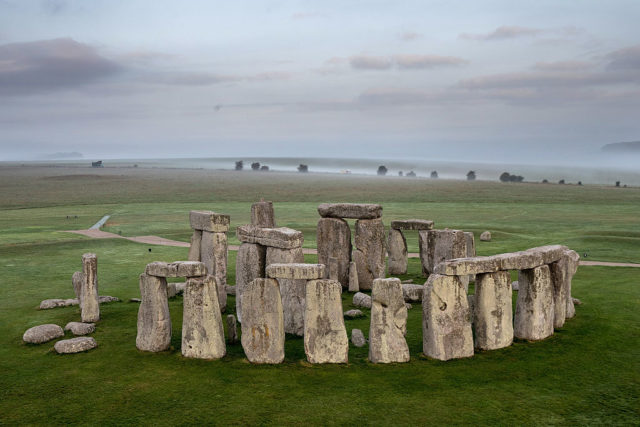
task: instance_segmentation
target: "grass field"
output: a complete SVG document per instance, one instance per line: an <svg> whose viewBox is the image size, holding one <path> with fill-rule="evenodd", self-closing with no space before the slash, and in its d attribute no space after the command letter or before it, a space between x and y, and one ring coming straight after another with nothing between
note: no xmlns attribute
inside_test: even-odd
<svg viewBox="0 0 640 427"><path fill-rule="evenodd" d="M443 363L421 357L421 307L410 309L407 338L412 358L409 364L379 366L366 362L367 349L350 348L348 366L310 366L305 360L302 338L287 337L285 364L277 366L253 366L246 361L240 344L228 345L228 356L217 362L190 360L180 357L181 296L169 301L173 324L172 351L159 354L140 353L135 347L137 304L125 301L139 295L137 278L148 261L186 259L186 248L150 246L117 239L96 240L60 231L88 228L105 214L113 215L104 229L127 236L152 235L189 241L188 210L209 209L231 214L233 227L249 222L250 204L261 197L274 201L278 224L304 231L306 247L315 247L316 206L323 201L381 202L386 225L394 218L434 219L438 228L459 228L476 232L492 230L494 241L477 244L479 254L491 254L550 243L566 244L592 260L640 262L640 189L611 187L416 180L400 180L392 178L240 173L200 170L39 168L0 167L0 386L0 424L206 424L438 424L592 424L637 425L640 414L640 269L581 266L573 282L573 294L585 303L577 308L577 315L551 338L539 343L518 342L506 349L475 354L474 358ZM77 306L40 311L36 308L43 298L72 297L71 274L81 268L80 257L85 251L98 253L100 294L120 296L124 302L103 305L95 336L100 347L83 355L59 356L52 351L53 342L35 346L22 343L22 333L31 326L50 322L62 325L80 319ZM369 312L364 319L346 321L347 329L359 328L368 333ZM408 277L421 283L419 262L412 258ZM230 251L228 282L234 284L235 253ZM408 235L410 251L417 251L417 236ZM345 309L351 308L349 293L343 295ZM230 313L234 313L234 298L229 298Z"/></svg>

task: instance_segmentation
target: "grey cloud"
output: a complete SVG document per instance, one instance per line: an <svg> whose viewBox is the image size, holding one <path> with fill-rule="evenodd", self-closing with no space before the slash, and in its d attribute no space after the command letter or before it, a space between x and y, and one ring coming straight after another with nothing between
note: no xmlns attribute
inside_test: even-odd
<svg viewBox="0 0 640 427"><path fill-rule="evenodd" d="M492 32L485 34L472 34L464 33L460 35L461 38L479 40L500 40L524 37L534 37L544 32L544 30L535 28L516 26L509 26L505 25L497 28Z"/></svg>
<svg viewBox="0 0 640 427"><path fill-rule="evenodd" d="M159 84L186 86L207 86L222 83L233 82L242 80L241 76L225 75L219 75L211 73L176 72L167 72L163 73L158 73L142 77L141 80L145 82Z"/></svg>
<svg viewBox="0 0 640 427"><path fill-rule="evenodd" d="M412 41L418 39L422 37L422 34L415 32L411 31L407 31L405 32L404 32L399 36L401 40L406 41Z"/></svg>
<svg viewBox="0 0 640 427"><path fill-rule="evenodd" d="M610 61L608 68L612 70L640 70L640 44L617 50L608 54L606 58Z"/></svg>
<svg viewBox="0 0 640 427"><path fill-rule="evenodd" d="M349 60L351 67L357 69L361 69L382 70L391 68L392 63L390 59L386 57L372 56L361 55L357 55L349 58Z"/></svg>
<svg viewBox="0 0 640 427"><path fill-rule="evenodd" d="M316 12L300 12L292 14L291 18L295 20L300 20L318 18L323 18L327 16L323 14Z"/></svg>
<svg viewBox="0 0 640 427"><path fill-rule="evenodd" d="M460 58L450 56L428 55L397 55L392 58L399 68L415 69L430 68L441 66L456 66L465 64L467 61Z"/></svg>
<svg viewBox="0 0 640 427"><path fill-rule="evenodd" d="M533 69L543 71L582 71L594 68L595 64L589 62L583 61L558 61L554 62L539 62L533 65Z"/></svg>
<svg viewBox="0 0 640 427"><path fill-rule="evenodd" d="M45 12L51 15L55 15L64 12L68 8L68 4L66 0L42 0L41 4Z"/></svg>
<svg viewBox="0 0 640 427"><path fill-rule="evenodd" d="M69 38L62 38L50 40L0 45L0 95L21 95L74 87L84 85L114 75L123 69L120 65L99 55L93 47L75 41Z"/></svg>

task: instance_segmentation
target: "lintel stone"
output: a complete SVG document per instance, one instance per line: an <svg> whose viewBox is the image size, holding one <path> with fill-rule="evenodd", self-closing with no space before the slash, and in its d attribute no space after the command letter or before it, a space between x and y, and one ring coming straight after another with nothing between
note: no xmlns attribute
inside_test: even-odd
<svg viewBox="0 0 640 427"><path fill-rule="evenodd" d="M266 274L268 278L285 279L304 279L309 280L322 279L325 274L325 265L323 264L286 263L276 263L266 266Z"/></svg>
<svg viewBox="0 0 640 427"><path fill-rule="evenodd" d="M229 215L217 213L212 211L198 211L194 210L190 212L190 224L192 229L213 232L227 232L229 229L230 219Z"/></svg>
<svg viewBox="0 0 640 427"><path fill-rule="evenodd" d="M323 203L318 206L318 212L323 217L341 218L362 219L374 219L382 217L382 206L377 204L363 204L341 203Z"/></svg>

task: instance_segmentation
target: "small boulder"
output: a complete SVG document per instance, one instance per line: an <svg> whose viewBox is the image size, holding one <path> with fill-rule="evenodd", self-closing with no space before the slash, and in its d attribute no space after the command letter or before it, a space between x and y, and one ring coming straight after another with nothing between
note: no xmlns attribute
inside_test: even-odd
<svg viewBox="0 0 640 427"><path fill-rule="evenodd" d="M356 309L352 309L345 312L344 313L344 317L346 317L352 319L362 317L364 316L364 313L360 310Z"/></svg>
<svg viewBox="0 0 640 427"><path fill-rule="evenodd" d="M99 302L100 304L113 302L117 302L121 301L119 298L111 296L99 296Z"/></svg>
<svg viewBox="0 0 640 427"><path fill-rule="evenodd" d="M491 241L491 232L489 231L484 231L480 236L480 241L484 241L488 242Z"/></svg>
<svg viewBox="0 0 640 427"><path fill-rule="evenodd" d="M95 332L95 324L93 323L73 322L69 322L64 329L66 331L71 331L73 335L80 336L89 334Z"/></svg>
<svg viewBox="0 0 640 427"><path fill-rule="evenodd" d="M518 281L513 281L511 284L512 290L514 291L518 291L519 289L519 285Z"/></svg>
<svg viewBox="0 0 640 427"><path fill-rule="evenodd" d="M582 305L582 303L580 299L576 298L573 298L572 296L572 300L575 306L576 305Z"/></svg>
<svg viewBox="0 0 640 427"><path fill-rule="evenodd" d="M94 338L90 337L77 337L75 338L58 341L54 346L55 351L60 354L68 354L77 353L90 350L97 347L97 343Z"/></svg>
<svg viewBox="0 0 640 427"><path fill-rule="evenodd" d="M23 337L23 341L28 343L37 344L43 343L60 337L64 336L64 331L60 326L53 324L45 324L36 326L29 329L24 333Z"/></svg>
<svg viewBox="0 0 640 427"><path fill-rule="evenodd" d="M366 340L363 333L360 329L352 329L351 341L353 345L359 348L364 346L365 344L366 346Z"/></svg>
<svg viewBox="0 0 640 427"><path fill-rule="evenodd" d="M353 297L353 305L359 307L367 308L371 309L372 303L371 296L368 295L360 292L357 292Z"/></svg>

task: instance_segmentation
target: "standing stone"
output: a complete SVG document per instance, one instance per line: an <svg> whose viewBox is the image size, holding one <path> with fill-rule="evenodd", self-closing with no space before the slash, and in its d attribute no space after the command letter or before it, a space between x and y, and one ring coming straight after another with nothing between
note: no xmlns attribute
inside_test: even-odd
<svg viewBox="0 0 640 427"><path fill-rule="evenodd" d="M406 239L402 231L391 228L389 232L387 245L388 255L388 271L389 275L397 275L406 274L408 263L408 255Z"/></svg>
<svg viewBox="0 0 640 427"><path fill-rule="evenodd" d="M304 335L304 321L306 290L307 279L278 279L284 314L284 329L286 333L294 334L300 336ZM284 249L268 247L266 251L266 265L278 263L304 263L304 258L302 248Z"/></svg>
<svg viewBox="0 0 640 427"><path fill-rule="evenodd" d="M364 346L365 344L366 346L366 340L362 330L358 329L353 329L352 332L351 337L351 341L354 345L355 346L359 348Z"/></svg>
<svg viewBox="0 0 640 427"><path fill-rule="evenodd" d="M80 292L81 322L88 323L100 321L100 312L98 296L97 259L96 254L88 253L82 256L84 282Z"/></svg>
<svg viewBox="0 0 640 427"><path fill-rule="evenodd" d="M514 334L517 338L529 340L541 340L553 334L554 316L553 289L550 278L550 268L546 265L531 269L519 271L518 281L519 285L519 290L516 305L516 309L514 327Z"/></svg>
<svg viewBox="0 0 640 427"><path fill-rule="evenodd" d="M492 350L509 346L513 341L512 289L510 283L510 274L506 271L498 271L500 272L480 274L476 276L473 322L475 330L475 349Z"/></svg>
<svg viewBox="0 0 640 427"><path fill-rule="evenodd" d="M422 302L423 314L423 352L426 356L444 361L456 358L472 357L474 353L474 347L471 322L471 314L469 308L467 296L463 285L458 276L448 276L432 274L425 285Z"/></svg>
<svg viewBox="0 0 640 427"><path fill-rule="evenodd" d="M374 279L385 277L385 232L382 220L378 219L360 219L355 222L355 244L356 248L353 259L357 267L359 285L360 289L366 290L371 289Z"/></svg>
<svg viewBox="0 0 640 427"><path fill-rule="evenodd" d="M422 272L423 277L427 277L429 275L429 271L427 270L428 260L427 262L428 254L428 238L427 231L419 231L418 235L419 239L419 257L421 262L421 266Z"/></svg>
<svg viewBox="0 0 640 427"><path fill-rule="evenodd" d="M182 355L189 358L208 359L220 359L226 354L224 331L219 306L217 288L214 278L210 275L203 278L189 278L186 283L183 302L182 347Z"/></svg>
<svg viewBox="0 0 640 427"><path fill-rule="evenodd" d="M430 275L435 272L435 267L440 263L446 260L457 258L464 258L467 254L467 239L463 231L446 229L444 230L431 230L420 232L421 240L421 246L424 241L426 236L426 245L424 249L421 247L421 253L425 255L423 261L426 261L426 265L422 265Z"/></svg>
<svg viewBox="0 0 640 427"><path fill-rule="evenodd" d="M274 211L273 204L271 201L260 201L252 204L251 209L251 224L259 227L268 228L274 228L276 227Z"/></svg>
<svg viewBox="0 0 640 427"><path fill-rule="evenodd" d="M403 283L402 286L404 301L409 303L414 302L421 302L423 296L424 286L410 283Z"/></svg>
<svg viewBox="0 0 640 427"><path fill-rule="evenodd" d="M230 215L222 214L211 211L190 211L190 225L192 229L214 232L228 232L230 221Z"/></svg>
<svg viewBox="0 0 640 427"><path fill-rule="evenodd" d="M202 234L203 234L202 230L194 230L193 235L192 233L190 248L188 254L188 261L201 261L201 248Z"/></svg>
<svg viewBox="0 0 640 427"><path fill-rule="evenodd" d="M281 363L284 359L284 343L285 339L283 309L278 283L275 279L258 279L252 281L246 288L243 295L241 344L248 359L251 363L265 363L274 364Z"/></svg>
<svg viewBox="0 0 640 427"><path fill-rule="evenodd" d="M357 267L355 262L350 262L349 267L349 292L358 292L360 288L359 287L358 276L357 271Z"/></svg>
<svg viewBox="0 0 640 427"><path fill-rule="evenodd" d="M167 294L167 285L166 278L147 275L143 273L140 277L140 291L142 301L140 305L138 314L136 346L139 350L145 351L158 352L167 350L170 346L171 336L171 322Z"/></svg>
<svg viewBox="0 0 640 427"><path fill-rule="evenodd" d="M579 261L579 256L575 251L569 250L565 250L560 260L549 265L550 269L550 275L552 283L554 295L554 328L562 328L566 319L575 316L575 311L574 304L571 295L571 285L572 279L577 270Z"/></svg>
<svg viewBox="0 0 640 427"><path fill-rule="evenodd" d="M491 241L492 236L490 231L483 231L485 232L481 233L480 238L481 241Z"/></svg>
<svg viewBox="0 0 640 427"><path fill-rule="evenodd" d="M369 360L374 363L408 362L410 358L408 346L404 337L406 332L407 310L404 303L400 279L391 278L374 280L372 288L372 301L371 320L369 336Z"/></svg>
<svg viewBox="0 0 640 427"><path fill-rule="evenodd" d="M328 263L327 267L328 273L328 279L331 280L338 281L339 283L339 264L338 259L334 257L330 257Z"/></svg>
<svg viewBox="0 0 640 427"><path fill-rule="evenodd" d="M261 245L249 243L242 243L238 250L236 258L236 313L238 322L242 322L242 303L244 290L254 279L264 277L265 273L265 263L266 249Z"/></svg>
<svg viewBox="0 0 640 427"><path fill-rule="evenodd" d="M217 287L219 305L222 312L226 310L227 295L226 294L227 258L228 254L227 237L226 233L222 232L213 232L203 231L202 234L200 255L202 263L206 266L208 274L214 277Z"/></svg>
<svg viewBox="0 0 640 427"><path fill-rule="evenodd" d="M342 287L339 282L331 280L312 280L307 283L306 292L306 304L304 322L304 346L307 359L310 363L348 363L348 338L343 316L341 295Z"/></svg>
<svg viewBox="0 0 640 427"><path fill-rule="evenodd" d="M336 218L322 218L318 221L317 230L317 241L318 263L325 264L330 270L330 258L336 258L338 265L338 276L337 280L345 287L349 284L349 265L351 257L352 246L351 241L351 232L348 224L344 219Z"/></svg>
<svg viewBox="0 0 640 427"><path fill-rule="evenodd" d="M466 257L469 258L476 257L475 239L473 232L464 232L466 240ZM475 281L475 274L469 274L467 281L467 293L468 291L468 281Z"/></svg>
<svg viewBox="0 0 640 427"><path fill-rule="evenodd" d="M84 276L82 272L74 272L72 276L72 283L74 291L75 294L77 299L80 300L80 296L81 294L84 281Z"/></svg>
<svg viewBox="0 0 640 427"><path fill-rule="evenodd" d="M233 344L237 342L238 341L237 326L236 317L232 314L228 315L226 319L227 323L227 334L228 338L227 339L229 343Z"/></svg>
<svg viewBox="0 0 640 427"><path fill-rule="evenodd" d="M363 204L341 203L323 203L318 206L318 211L321 217L345 218L362 219L371 219L380 218L382 215L382 206L377 204Z"/></svg>

